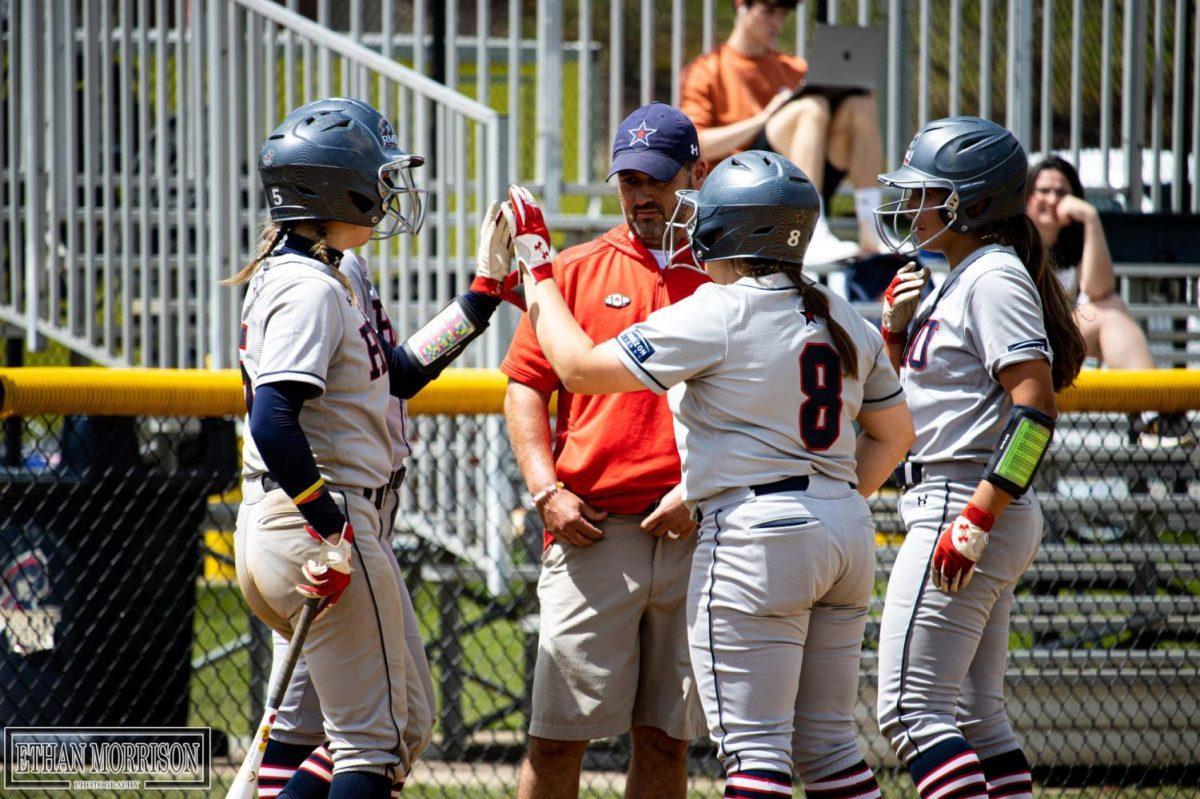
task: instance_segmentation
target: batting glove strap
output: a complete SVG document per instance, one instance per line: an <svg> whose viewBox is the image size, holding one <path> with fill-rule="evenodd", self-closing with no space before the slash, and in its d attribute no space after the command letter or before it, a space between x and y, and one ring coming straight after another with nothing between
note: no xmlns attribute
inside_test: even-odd
<svg viewBox="0 0 1200 799"><path fill-rule="evenodd" d="M903 330L902 331L894 332L881 325L880 331L885 342L890 345L904 345L907 341L907 331Z"/></svg>

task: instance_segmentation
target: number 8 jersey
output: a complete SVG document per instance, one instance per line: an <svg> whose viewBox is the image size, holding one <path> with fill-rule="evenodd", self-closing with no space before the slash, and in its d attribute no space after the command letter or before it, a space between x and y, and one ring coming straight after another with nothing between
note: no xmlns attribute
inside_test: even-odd
<svg viewBox="0 0 1200 799"><path fill-rule="evenodd" d="M239 353L249 415L254 392L267 383L288 381L310 384L321 391L319 396L304 403L299 419L320 473L328 484L373 489L388 481L392 467L392 444L388 429L389 387L387 360L374 330L328 265L302 255L284 254L266 259L250 280L242 309ZM247 424L243 430L244 477L254 477L267 471Z"/></svg>
<svg viewBox="0 0 1200 799"><path fill-rule="evenodd" d="M879 333L844 300L819 287L829 300L830 314L852 338L858 353L858 378L843 374L826 321L804 311L800 290L783 273L759 277L744 277L727 286L703 285L690 297L654 313L644 322L630 326L610 343L626 366L653 392L668 392L683 469L683 497L691 503L726 489L769 483L785 477L818 473L853 484L856 480L854 417L861 411L883 410L905 400Z"/></svg>

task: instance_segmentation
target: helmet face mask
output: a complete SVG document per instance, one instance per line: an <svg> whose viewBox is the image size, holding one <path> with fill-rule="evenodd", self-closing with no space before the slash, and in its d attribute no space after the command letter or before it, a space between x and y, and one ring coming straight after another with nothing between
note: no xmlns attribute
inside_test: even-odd
<svg viewBox="0 0 1200 799"><path fill-rule="evenodd" d="M425 159L414 155L402 154L381 165L378 172L378 187L385 219L391 220L391 226L375 233L371 240L387 239L399 234L416 235L424 224L427 207L426 198L428 191L416 187L412 172L413 168L423 164Z"/></svg>
<svg viewBox="0 0 1200 799"><path fill-rule="evenodd" d="M695 198L699 190L691 189L676 191L677 203L664 231L662 247L669 265L673 263L677 257L687 250L691 248L698 265L703 266L703 262L695 251L692 239L696 226L698 216ZM676 244L681 238L683 243Z"/></svg>
<svg viewBox="0 0 1200 799"><path fill-rule="evenodd" d="M883 203L874 210L874 221L876 233L884 244L895 253L909 256L922 249L954 227L958 219L959 200L957 191L948 180L931 179L927 181L899 184L890 182L885 184L902 190L899 199ZM944 222L943 227L924 240L918 240L915 225L918 216L929 211L937 211ZM928 202L931 189L946 191L947 195L943 201L936 204ZM920 203L912 208L911 199L919 195Z"/></svg>

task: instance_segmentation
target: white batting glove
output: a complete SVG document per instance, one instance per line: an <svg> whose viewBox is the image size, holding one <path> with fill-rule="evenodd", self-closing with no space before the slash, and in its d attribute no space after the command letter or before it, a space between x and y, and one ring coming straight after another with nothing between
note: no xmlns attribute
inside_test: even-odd
<svg viewBox="0 0 1200 799"><path fill-rule="evenodd" d="M514 252L512 230L507 217L501 210L501 204L497 201L493 201L488 208L481 226L477 257L476 276L471 285L470 290L488 294L499 298L506 289L506 277L510 274Z"/></svg>
<svg viewBox="0 0 1200 799"><path fill-rule="evenodd" d="M309 558L301 568L305 581L296 586L296 591L308 598L322 598L323 602L318 611L318 616L336 603L350 583L352 570L352 548L354 533L350 524L346 522L335 544L318 533L310 526L305 524L305 529L321 546L315 558Z"/></svg>
<svg viewBox="0 0 1200 799"><path fill-rule="evenodd" d="M514 185L509 188L509 200L502 206L514 235L514 248L515 254L522 267L538 282L551 277L551 265L555 255L543 213L532 194L523 187Z"/></svg>
<svg viewBox="0 0 1200 799"><path fill-rule="evenodd" d="M881 332L888 343L903 343L907 334L907 328L916 312L920 299L920 295L930 276L929 268L920 266L915 262L910 262L899 270L885 291L882 306Z"/></svg>

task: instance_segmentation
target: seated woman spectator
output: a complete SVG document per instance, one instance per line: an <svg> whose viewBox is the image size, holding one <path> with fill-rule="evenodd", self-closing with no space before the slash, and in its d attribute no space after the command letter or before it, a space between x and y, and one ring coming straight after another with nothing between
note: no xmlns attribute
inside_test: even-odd
<svg viewBox="0 0 1200 799"><path fill-rule="evenodd" d="M1117 292L1112 260L1097 210L1085 200L1082 184L1075 168L1063 159L1051 154L1031 170L1026 211L1037 227L1050 252L1052 264L1067 291L1077 294L1075 321L1086 343L1088 356L1097 358L1113 369L1155 369L1145 334ZM1195 443L1196 439L1185 416L1181 414L1156 415L1149 412L1133 423L1139 442L1145 446L1176 446Z"/></svg>

